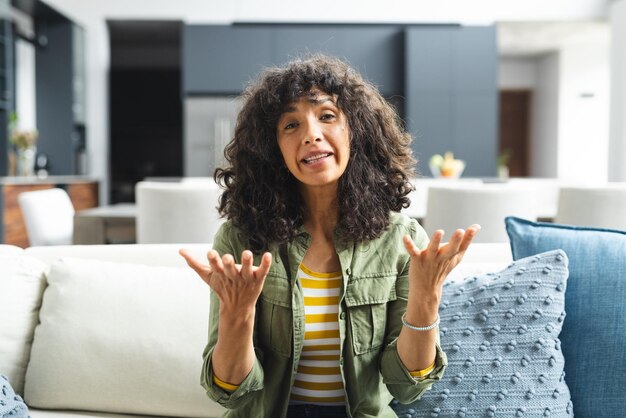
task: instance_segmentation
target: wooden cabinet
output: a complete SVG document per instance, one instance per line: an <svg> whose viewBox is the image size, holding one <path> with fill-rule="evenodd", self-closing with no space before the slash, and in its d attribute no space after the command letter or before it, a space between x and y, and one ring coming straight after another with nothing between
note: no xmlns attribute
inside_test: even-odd
<svg viewBox="0 0 626 418"><path fill-rule="evenodd" d="M0 207L2 210L2 223L0 226L0 233L2 233L2 243L25 247L29 245L28 238L18 201L18 195L23 192L27 191L42 190L57 187L65 189L68 193L75 209L77 211L98 206L98 182L91 180L72 180L58 179L61 181L55 181L47 181L43 180L30 183L19 181L4 180L0 185Z"/></svg>

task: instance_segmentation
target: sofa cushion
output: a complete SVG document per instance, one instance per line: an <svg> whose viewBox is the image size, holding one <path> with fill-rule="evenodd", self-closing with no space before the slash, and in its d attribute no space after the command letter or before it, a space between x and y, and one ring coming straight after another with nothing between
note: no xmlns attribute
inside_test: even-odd
<svg viewBox="0 0 626 418"><path fill-rule="evenodd" d="M445 282L440 309L441 322L440 326L441 344L448 357L449 364L443 379L417 401L408 405L400 405L395 401L391 404L399 417L532 416L572 416L572 409L569 390L563 379L563 359L558 338L564 316L564 296L568 274L567 269L568 259L563 251L552 251L514 262L503 271Z"/></svg>
<svg viewBox="0 0 626 418"><path fill-rule="evenodd" d="M505 219L514 259L557 248L564 249L570 260L570 277L565 301L567 314L561 335L565 360L566 380L571 391L575 415L585 417L597 416L600 410L603 416L623 416L626 409L626 398L624 388L620 383L626 374L626 231L621 231L584 227L575 227L550 223L532 222L513 217Z"/></svg>
<svg viewBox="0 0 626 418"><path fill-rule="evenodd" d="M34 258L21 253L11 251L11 255L7 252L0 255L0 374L6 375L18 394L23 394L24 378L29 357L34 330L37 323L39 308L41 304L41 298L45 284L46 265Z"/></svg>
<svg viewBox="0 0 626 418"><path fill-rule="evenodd" d="M21 248L16 246L4 244L0 244L0 255L13 255L21 253L25 250Z"/></svg>
<svg viewBox="0 0 626 418"><path fill-rule="evenodd" d="M165 416L217 417L223 409L209 400L199 383L203 350L207 340L209 301L209 288L188 268L160 267L70 258L64 258L52 264L40 313L40 323L36 328L31 357L26 374L25 398L29 406L37 408L67 409Z"/></svg>

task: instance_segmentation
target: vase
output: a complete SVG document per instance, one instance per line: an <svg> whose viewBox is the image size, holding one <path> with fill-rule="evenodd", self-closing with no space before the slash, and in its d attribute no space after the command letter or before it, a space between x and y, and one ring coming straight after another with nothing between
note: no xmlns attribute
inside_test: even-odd
<svg viewBox="0 0 626 418"><path fill-rule="evenodd" d="M508 166L504 165L500 165L499 167L498 165L498 178L501 180L508 180L509 176L509 170Z"/></svg>
<svg viewBox="0 0 626 418"><path fill-rule="evenodd" d="M29 147L21 148L17 148L16 153L16 176L34 176L35 172L35 168L36 148L34 145Z"/></svg>

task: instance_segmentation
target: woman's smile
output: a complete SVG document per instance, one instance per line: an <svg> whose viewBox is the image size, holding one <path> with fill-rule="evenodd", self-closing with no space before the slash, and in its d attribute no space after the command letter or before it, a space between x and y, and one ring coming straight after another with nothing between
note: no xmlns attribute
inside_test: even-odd
<svg viewBox="0 0 626 418"><path fill-rule="evenodd" d="M329 157L332 157L332 152L312 152L302 159L302 161L305 165L312 166L316 166L324 164Z"/></svg>

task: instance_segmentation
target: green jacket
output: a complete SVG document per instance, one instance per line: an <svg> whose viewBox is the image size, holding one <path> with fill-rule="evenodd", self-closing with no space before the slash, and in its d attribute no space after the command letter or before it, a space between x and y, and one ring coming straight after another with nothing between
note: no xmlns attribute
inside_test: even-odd
<svg viewBox="0 0 626 418"><path fill-rule="evenodd" d="M391 226L380 238L360 244L344 243L335 232L335 245L343 274L343 281L339 310L339 323L341 346L340 366L347 399L347 409L349 417L397 417L388 405L393 396L402 403L414 402L442 376L448 360L438 344L435 369L428 378L418 382L412 378L398 356L396 342L401 329L401 317L407 306L409 257L401 238L406 234L410 234L417 246L423 249L428 237L418 222L400 214L394 213L390 215ZM298 267L310 244L311 237L302 228L302 233L287 246L291 272L287 275L277 247L272 250L273 262L257 305L254 343L257 360L252 370L236 391L231 393L221 389L213 383L212 354L217 338L219 301L215 294L211 293L209 336L208 344L204 352L201 382L209 397L229 409L223 417L260 418L279 418L285 416L303 345L305 324L303 295L300 283L294 281ZM213 247L220 255L231 253L238 264L245 245L237 229L227 221L216 234ZM255 266L260 262L260 256L255 256Z"/></svg>

